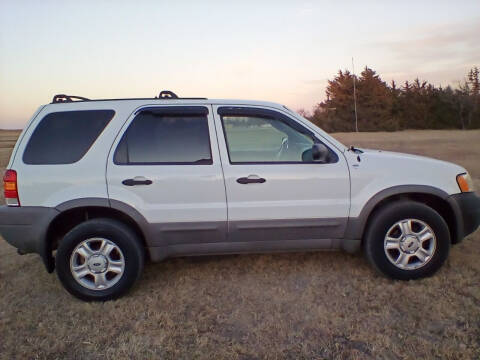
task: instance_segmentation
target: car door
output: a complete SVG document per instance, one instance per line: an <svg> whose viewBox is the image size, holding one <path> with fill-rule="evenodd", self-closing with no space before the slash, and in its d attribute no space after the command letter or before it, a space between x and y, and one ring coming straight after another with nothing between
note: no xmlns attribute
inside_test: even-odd
<svg viewBox="0 0 480 360"><path fill-rule="evenodd" d="M207 106L149 106L138 109L125 124L114 143L109 157L107 169L107 183L110 202L118 201L128 205L138 211L148 223L150 238L149 247L221 242L225 241L227 215L224 183L212 114Z"/></svg>
<svg viewBox="0 0 480 360"><path fill-rule="evenodd" d="M213 107L224 171L228 210L229 242L254 242L257 249L288 248L329 248L334 246L334 240L343 237L348 217L350 192L349 172L343 153L324 140L310 129L281 110L263 107L217 105ZM327 160L322 163L312 160L312 146L316 143L322 143L328 147L329 153Z"/></svg>

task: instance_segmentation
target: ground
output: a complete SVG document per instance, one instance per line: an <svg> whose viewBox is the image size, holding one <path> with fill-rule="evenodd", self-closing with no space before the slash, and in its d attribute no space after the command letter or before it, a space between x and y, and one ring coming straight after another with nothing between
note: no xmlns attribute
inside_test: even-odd
<svg viewBox="0 0 480 360"><path fill-rule="evenodd" d="M0 239L0 358L72 358L234 358L243 359L266 358L317 358L359 359L374 358L401 359L479 359L480 352L480 230L453 247L445 266L434 276L427 279L405 282L390 280L376 273L361 255L355 256L337 252L212 257L169 260L158 264L147 264L144 275L136 287L125 298L105 303L83 303L65 292L54 274L46 274L38 255L19 256L14 249ZM393 133L334 134L344 144L421 154L455 162L467 168L480 189L480 131L406 131ZM0 166L3 172L17 133L2 131L0 135Z"/></svg>

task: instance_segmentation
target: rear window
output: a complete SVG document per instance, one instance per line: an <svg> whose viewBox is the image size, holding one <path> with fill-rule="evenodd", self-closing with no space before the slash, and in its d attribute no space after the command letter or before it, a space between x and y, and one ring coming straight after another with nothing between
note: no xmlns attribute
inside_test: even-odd
<svg viewBox="0 0 480 360"><path fill-rule="evenodd" d="M51 113L45 116L40 122L34 131L24 151L23 160L25 164L71 164L80 160L86 153L115 114L114 110L89 110L85 111L72 111Z"/></svg>
<svg viewBox="0 0 480 360"><path fill-rule="evenodd" d="M212 164L212 159L206 110L191 108L196 111L175 112L168 112L169 109L162 109L155 111L145 111L138 114L132 122L122 138L116 150L114 157L115 165L207 165Z"/></svg>

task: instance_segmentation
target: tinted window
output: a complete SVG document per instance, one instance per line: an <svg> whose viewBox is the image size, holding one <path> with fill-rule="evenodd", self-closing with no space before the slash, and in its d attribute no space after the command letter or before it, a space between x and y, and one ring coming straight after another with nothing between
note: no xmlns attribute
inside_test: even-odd
<svg viewBox="0 0 480 360"><path fill-rule="evenodd" d="M309 135L301 132L293 128L286 123L277 119L257 116L225 115L222 118L231 163L237 163L306 162L306 156L311 149L314 143L314 139Z"/></svg>
<svg viewBox="0 0 480 360"><path fill-rule="evenodd" d="M136 116L123 136L114 155L114 163L119 164L141 165L146 164L158 165L165 164L196 164L201 165L212 164L212 160L207 119L207 115L192 113L158 113L147 111Z"/></svg>
<svg viewBox="0 0 480 360"><path fill-rule="evenodd" d="M40 122L34 131L26 147L23 157L23 161L27 164L70 164L76 162L82 158L115 114L114 110L92 110L90 111L79 111L57 112L46 115Z"/></svg>

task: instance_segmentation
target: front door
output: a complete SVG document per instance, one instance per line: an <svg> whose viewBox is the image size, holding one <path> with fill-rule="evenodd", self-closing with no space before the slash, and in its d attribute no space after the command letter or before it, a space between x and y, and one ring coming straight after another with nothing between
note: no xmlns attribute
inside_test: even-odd
<svg viewBox="0 0 480 360"><path fill-rule="evenodd" d="M268 108L237 106L213 106L224 173L228 207L229 241L236 242L255 242L255 248L259 250L315 247L320 248L329 248L333 246L334 239L342 238L348 218L350 190L348 168L342 152L285 112ZM322 143L329 148L329 155L325 161L319 162L313 160L311 146L315 143Z"/></svg>
<svg viewBox="0 0 480 360"><path fill-rule="evenodd" d="M137 110L127 122L113 145L109 158L107 172L108 193L111 201L120 201L137 210L147 221L150 235L149 246L172 246L172 252L182 252L182 245L225 242L227 214L224 183L214 124L210 106L151 106Z"/></svg>

